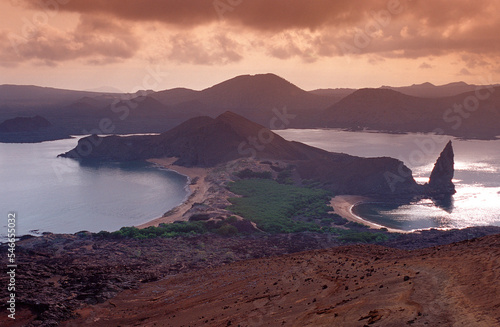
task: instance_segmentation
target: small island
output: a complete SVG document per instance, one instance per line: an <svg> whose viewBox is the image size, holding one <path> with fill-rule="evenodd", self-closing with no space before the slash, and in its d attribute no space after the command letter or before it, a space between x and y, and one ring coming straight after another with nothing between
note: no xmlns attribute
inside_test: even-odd
<svg viewBox="0 0 500 327"><path fill-rule="evenodd" d="M18 117L6 120L0 124L0 142L5 143L34 143L71 138L71 136L62 128L55 126L45 118L37 115L33 117Z"/></svg>

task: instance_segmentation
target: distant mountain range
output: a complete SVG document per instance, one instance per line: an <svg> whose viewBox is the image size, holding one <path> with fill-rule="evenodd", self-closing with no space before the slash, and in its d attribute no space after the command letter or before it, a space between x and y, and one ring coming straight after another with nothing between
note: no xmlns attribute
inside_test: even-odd
<svg viewBox="0 0 500 327"><path fill-rule="evenodd" d="M215 117L229 110L270 128L304 128L333 127L347 129L369 129L393 132L431 132L438 128L451 135L470 138L492 138L500 134L499 121L500 101L499 86L495 85L481 91L477 110L461 112L453 105L475 105L474 101L479 98L475 92L481 87L461 82L438 86L427 83L405 87L383 87L376 89L321 89L308 92L273 74L239 76L200 91L183 88L176 88L157 92L141 91L134 94L76 91L30 86L0 85L0 122L17 117L43 116L57 126L72 134L98 133L96 134L163 132L190 118L201 116Z"/></svg>
<svg viewBox="0 0 500 327"><path fill-rule="evenodd" d="M489 139L494 138L500 134L500 86L489 89L482 89L479 93L473 91L453 96L438 98L423 98L406 95L390 89L361 89L348 96L325 110L318 121L318 126L334 128L345 128L355 130L366 129L399 133L410 132L436 132L459 137Z"/></svg>
<svg viewBox="0 0 500 327"><path fill-rule="evenodd" d="M474 85L468 84L464 82L458 82L437 86L427 82L422 84L414 84L410 86L401 87L397 87L383 86L380 88L386 89L390 89L404 94L413 96L417 97L432 98L448 97L458 95L463 93L475 91L480 88L485 88L481 85ZM493 85L489 85L489 87L496 87L500 86L500 84L495 84Z"/></svg>
<svg viewBox="0 0 500 327"><path fill-rule="evenodd" d="M414 84L410 86L396 87L386 86L382 86L378 89L388 89L396 91L400 93L412 96L426 98L436 98L452 96L477 90L479 88L485 88L481 85L468 84L464 82L456 82L438 86L428 82L420 84ZM347 88L338 88L334 89L331 88L327 89L316 89L309 92L317 95L328 96L339 100L357 91L359 89ZM498 87L500 84L495 84L487 86L491 87Z"/></svg>

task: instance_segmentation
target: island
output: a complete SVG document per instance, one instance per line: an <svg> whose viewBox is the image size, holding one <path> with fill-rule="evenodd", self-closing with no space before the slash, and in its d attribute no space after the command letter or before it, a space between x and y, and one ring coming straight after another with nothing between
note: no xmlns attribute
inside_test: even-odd
<svg viewBox="0 0 500 327"><path fill-rule="evenodd" d="M62 128L55 126L45 118L37 115L33 117L18 117L6 120L0 124L0 142L5 143L34 143L71 138L71 136Z"/></svg>
<svg viewBox="0 0 500 327"><path fill-rule="evenodd" d="M80 139L76 147L60 156L85 161L105 160L116 161L146 160L190 176L191 195L186 202L157 219L139 226L143 228L178 221L191 221L199 218L225 220L233 216L245 220L245 212L234 206L230 199L242 195L229 186L236 180L255 177L298 186L324 190L334 197L343 195L341 205L347 200L359 202L360 195L367 198L391 198L406 202L425 197L441 198L456 193L452 180L454 172L453 150L451 140L447 145L436 162L428 183L422 185L415 182L410 169L401 161L390 157L365 158L330 152L293 141L288 141L265 127L229 111L215 118L205 117L193 118L160 135L119 136L115 135L104 137L93 135ZM335 213L349 220L359 221L350 211L342 210L334 199L331 203ZM274 184L265 184L259 181L259 185L246 186L267 189L272 188ZM285 231L276 226L268 227L273 231ZM250 219L255 224L259 229L259 221ZM317 196L325 196L319 191Z"/></svg>

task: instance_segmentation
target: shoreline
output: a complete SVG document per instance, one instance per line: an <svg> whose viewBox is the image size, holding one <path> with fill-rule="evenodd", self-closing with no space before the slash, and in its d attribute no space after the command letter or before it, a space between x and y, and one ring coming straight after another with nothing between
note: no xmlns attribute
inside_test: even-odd
<svg viewBox="0 0 500 327"><path fill-rule="evenodd" d="M147 159L146 161L157 165L187 177L188 179L187 186L190 192L182 203L168 211L169 215L152 219L142 224L134 226L141 229L153 226L157 227L160 223L172 223L175 221L188 221L183 215L191 208L193 204L202 202L206 199L206 195L210 186L206 179L209 169L209 168L192 167L192 168L175 165L173 163L179 158L172 157L168 158L157 158Z"/></svg>
<svg viewBox="0 0 500 327"><path fill-rule="evenodd" d="M184 216L192 207L196 203L202 203L207 199L208 191L210 184L206 179L211 168L189 167L174 165L174 163L178 158L172 157L167 158L155 158L147 159L146 161L157 165L163 168L170 170L187 177L187 186L190 192L185 200L177 206L168 211L168 216L162 216L134 226L141 229L153 226L157 227L162 223L172 223L175 221L186 221L189 219ZM412 231L390 228L367 220L353 213L352 208L359 204L374 201L368 197L356 195L339 195L334 197L330 200L330 204L333 208L335 213L350 221L360 223L374 229L380 229L385 228L388 232L395 233L412 233Z"/></svg>
<svg viewBox="0 0 500 327"><path fill-rule="evenodd" d="M333 208L335 213L348 220L354 222L360 223L368 226L373 229L377 229L386 228L388 232L395 233L411 233L411 231L407 231L398 229L390 228L384 226L364 219L356 215L352 212L352 208L357 205L363 203L372 201L370 198L362 196L354 195L339 195L331 198L330 204Z"/></svg>

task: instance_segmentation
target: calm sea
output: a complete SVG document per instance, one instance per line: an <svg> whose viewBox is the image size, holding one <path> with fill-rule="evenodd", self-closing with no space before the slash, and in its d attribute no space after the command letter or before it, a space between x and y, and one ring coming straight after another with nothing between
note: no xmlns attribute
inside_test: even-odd
<svg viewBox="0 0 500 327"><path fill-rule="evenodd" d="M436 203L430 200L424 200L408 205L398 206L393 203L366 203L353 208L354 213L366 219L388 227L409 230L431 228L463 228L471 226L500 225L500 140L485 141L475 140L461 140L448 136L413 134L392 134L315 129L311 130L290 130L276 131L284 138L301 142L330 151L347 153L353 155L368 157L390 156L401 160L412 170L417 182L423 183L427 181L434 164L440 153L448 141L452 139L455 155L455 182L457 193L448 201Z"/></svg>
<svg viewBox="0 0 500 327"><path fill-rule="evenodd" d="M82 230L96 231L105 230L112 231L124 226L136 225L160 216L183 201L187 195L185 177L173 172L159 169L146 163L137 162L120 164L83 165L71 159L57 158L58 154L68 151L76 145L77 139L31 144L0 144L0 214L4 215L0 236L5 235L7 212L14 211L18 214L17 229L18 235L43 232L72 233ZM401 160L412 169L417 181L423 183L427 180L434 163L447 141L452 138L455 152L456 171L455 180L457 191L450 203L438 204L428 200L398 207L391 203L367 203L354 208L355 213L367 219L389 227L409 230L434 227L441 228L459 228L484 225L500 225L500 141L457 140L451 137L433 136L417 134L399 135L378 133L350 132L335 130L284 130L277 132L287 139L303 142L326 150L367 157L390 156Z"/></svg>
<svg viewBox="0 0 500 327"><path fill-rule="evenodd" d="M120 164L82 165L73 159L57 158L58 154L65 152L76 146L78 139L72 139L32 144L0 144L0 214L6 216L2 220L0 236L6 235L7 212L13 211L17 213L17 234L34 234L48 231L59 233L72 233L83 230L97 232L101 230L114 231L123 226L136 225L158 217L184 200L187 195L186 184L187 178L174 172L160 169L144 162L135 162Z"/></svg>

